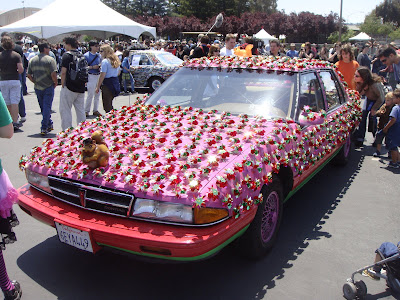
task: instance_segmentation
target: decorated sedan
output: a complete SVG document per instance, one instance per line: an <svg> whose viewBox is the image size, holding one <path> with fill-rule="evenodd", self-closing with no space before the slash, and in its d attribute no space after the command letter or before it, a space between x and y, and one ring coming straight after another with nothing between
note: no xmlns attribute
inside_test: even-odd
<svg viewBox="0 0 400 300"><path fill-rule="evenodd" d="M165 80L178 70L183 61L169 52L150 50L133 50L130 52L131 72L135 80L135 87L148 87L152 91L156 90Z"/></svg>
<svg viewBox="0 0 400 300"><path fill-rule="evenodd" d="M198 260L211 256L236 239L243 253L253 258L263 257L272 246L277 235L285 201L331 160L338 164L345 164L350 153L350 134L358 124L360 116L360 102L359 95L346 89L334 66L323 61L255 57L251 58L230 58L198 59L188 62L149 98L79 125L58 134L56 139L46 139L41 146L33 148L30 154L21 158L20 168L25 171L28 183L19 189L21 208L33 217L56 228L60 241L86 251L95 252L102 248L110 247L149 257L183 261Z"/></svg>

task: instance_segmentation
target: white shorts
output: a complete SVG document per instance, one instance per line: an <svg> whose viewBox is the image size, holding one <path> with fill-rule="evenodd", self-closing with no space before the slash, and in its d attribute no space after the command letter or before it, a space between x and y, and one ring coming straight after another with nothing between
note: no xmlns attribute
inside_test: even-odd
<svg viewBox="0 0 400 300"><path fill-rule="evenodd" d="M3 81L0 81L0 90L2 94L5 101L6 105L19 104L21 97L21 85L19 80L7 80Z"/></svg>

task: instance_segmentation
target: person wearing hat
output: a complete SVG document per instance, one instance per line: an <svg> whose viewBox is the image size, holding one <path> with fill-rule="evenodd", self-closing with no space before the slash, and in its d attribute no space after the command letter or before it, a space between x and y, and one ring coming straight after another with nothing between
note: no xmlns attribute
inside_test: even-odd
<svg viewBox="0 0 400 300"><path fill-rule="evenodd" d="M93 116L101 116L98 110L100 93L95 93L97 83L100 75L101 56L98 52L99 48L99 43L92 39L89 43L89 51L84 54L85 58L88 63L88 72L87 93L87 97L85 103L85 113L87 118L90 113L91 106L93 100Z"/></svg>
<svg viewBox="0 0 400 300"><path fill-rule="evenodd" d="M294 58L294 57L298 57L299 53L300 52L296 51L296 47L295 43L291 43L290 45L290 49L291 50L287 51L286 55L289 57Z"/></svg>
<svg viewBox="0 0 400 300"><path fill-rule="evenodd" d="M369 49L369 44L364 44L361 49L362 49L360 53L358 54L357 58L357 62L358 62L360 66L364 66L368 68L369 69L371 69L371 61L368 55Z"/></svg>
<svg viewBox="0 0 400 300"><path fill-rule="evenodd" d="M32 47L32 51L27 58L28 61L30 61L30 59L37 55L39 55L39 49L37 45L35 45Z"/></svg>

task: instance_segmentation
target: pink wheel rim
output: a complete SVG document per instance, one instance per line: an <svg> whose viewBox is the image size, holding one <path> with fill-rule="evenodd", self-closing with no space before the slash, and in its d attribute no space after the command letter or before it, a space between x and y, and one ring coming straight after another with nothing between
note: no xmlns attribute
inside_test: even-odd
<svg viewBox="0 0 400 300"><path fill-rule="evenodd" d="M265 201L266 201L263 212L261 224L261 236L264 243L268 242L272 237L274 232L277 225L278 218L279 212L279 196L277 192L273 190Z"/></svg>

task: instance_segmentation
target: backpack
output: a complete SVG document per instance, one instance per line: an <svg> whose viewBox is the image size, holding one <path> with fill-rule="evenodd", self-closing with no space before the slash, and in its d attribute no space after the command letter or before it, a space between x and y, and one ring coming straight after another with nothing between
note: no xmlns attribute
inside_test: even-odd
<svg viewBox="0 0 400 300"><path fill-rule="evenodd" d="M72 55L74 60L70 63L69 68L69 76L72 81L80 81L85 83L88 82L88 63L84 55L79 52L78 53L69 51L68 53ZM76 67L71 67L74 65Z"/></svg>

